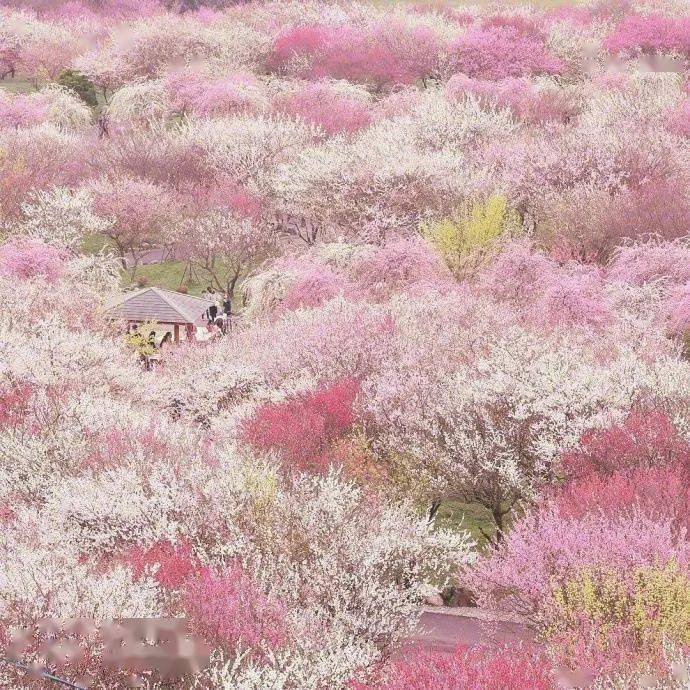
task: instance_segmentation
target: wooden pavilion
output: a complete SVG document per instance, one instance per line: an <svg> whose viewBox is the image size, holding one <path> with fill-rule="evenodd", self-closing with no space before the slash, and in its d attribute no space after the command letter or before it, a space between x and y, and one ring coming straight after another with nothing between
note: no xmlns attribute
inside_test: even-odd
<svg viewBox="0 0 690 690"><path fill-rule="evenodd" d="M124 294L108 305L107 310L107 315L126 321L128 326L134 324L139 324L150 321L173 326L174 342L180 342L180 325L188 331L192 328L206 323L206 312L213 303L209 300L185 294L153 287L148 287L133 292Z"/></svg>

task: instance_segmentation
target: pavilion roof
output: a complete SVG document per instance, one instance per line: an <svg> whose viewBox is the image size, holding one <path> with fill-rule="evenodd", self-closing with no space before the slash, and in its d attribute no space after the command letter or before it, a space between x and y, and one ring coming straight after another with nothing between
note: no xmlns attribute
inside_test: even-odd
<svg viewBox="0 0 690 690"><path fill-rule="evenodd" d="M136 291L124 294L109 304L107 308L107 313L115 318L138 322L155 321L162 323L179 324L196 324L204 321L204 313L214 303L202 298L176 292L153 287L148 287Z"/></svg>

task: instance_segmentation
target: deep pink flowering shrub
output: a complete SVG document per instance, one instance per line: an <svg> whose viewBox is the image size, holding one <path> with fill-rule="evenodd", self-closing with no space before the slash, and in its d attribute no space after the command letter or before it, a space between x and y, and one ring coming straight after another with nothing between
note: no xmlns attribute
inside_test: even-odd
<svg viewBox="0 0 690 690"><path fill-rule="evenodd" d="M280 33L275 42L268 63L272 69L288 69L291 61L297 63L300 59L300 76L318 78L328 77L372 84L378 87L391 84L408 84L433 74L441 49L441 44L435 33L426 27L408 27L398 21L369 27L363 27L347 24L336 26L305 25L292 27ZM304 64L308 65L305 72Z"/></svg>
<svg viewBox="0 0 690 690"><path fill-rule="evenodd" d="M577 450L564 454L562 464L567 477L580 477L595 473L605 475L624 470L678 463L690 467L690 443L682 437L668 416L662 412L650 411L634 412L630 413L623 423L601 430L586 431Z"/></svg>
<svg viewBox="0 0 690 690"><path fill-rule="evenodd" d="M326 44L331 34L329 27L320 25L297 25L282 30L275 40L269 60L269 66L276 70L292 60L311 56L321 51Z"/></svg>
<svg viewBox="0 0 690 690"><path fill-rule="evenodd" d="M174 544L168 541L155 542L149 547L136 546L129 550L125 555L123 560L134 570L135 577L139 578L152 573L154 578L163 588L175 590L180 588L201 569L201 564L193 555L191 546L187 541Z"/></svg>
<svg viewBox="0 0 690 690"><path fill-rule="evenodd" d="M494 648L481 646L472 648L458 647L453 654L418 651L409 651L405 659L395 661L383 675L382 681L370 685L354 683L353 690L472 690L554 690L557 686L550 664L545 658L527 647L521 646Z"/></svg>
<svg viewBox="0 0 690 690"><path fill-rule="evenodd" d="M453 41L450 45L449 50L452 63L456 71L477 79L499 80L509 77L533 76L543 74L557 74L563 71L565 64L549 51L543 40L535 30L510 23L503 25L496 25L479 28L473 28Z"/></svg>
<svg viewBox="0 0 690 690"><path fill-rule="evenodd" d="M36 277L40 277L50 282L54 282L58 280L64 270L64 252L55 246L49 245L39 240L30 238L14 238L0 246L0 275L10 278L25 280Z"/></svg>
<svg viewBox="0 0 690 690"><path fill-rule="evenodd" d="M228 652L248 649L259 656L265 647L272 650L279 648L284 641L287 633L286 610L282 602L266 596L247 572L240 565L232 565L216 574L208 568L202 568L192 579L188 580L184 592L184 608L191 628L208 642Z"/></svg>
<svg viewBox="0 0 690 690"><path fill-rule="evenodd" d="M463 74L456 74L446 83L446 92L450 98L457 98L465 94L472 94L482 102L494 107L510 109L516 117L527 122L538 123L557 121L562 122L572 115L575 109L563 93L554 89L539 91L526 79L509 77L495 81L470 78Z"/></svg>
<svg viewBox="0 0 690 690"><path fill-rule="evenodd" d="M183 198L187 201L190 213L201 213L212 211L231 212L238 217L257 220L261 215L264 205L263 199L256 193L237 183L231 178L224 176L219 176L212 185L204 184L199 181L195 183L181 185Z"/></svg>
<svg viewBox="0 0 690 690"><path fill-rule="evenodd" d="M360 386L354 379L345 379L280 403L268 403L259 407L252 417L243 424L241 435L244 441L259 451L277 451L288 468L315 471L325 471L329 464L328 448L330 443L347 433L355 422L354 403Z"/></svg>
<svg viewBox="0 0 690 690"><path fill-rule="evenodd" d="M478 283L483 290L498 300L510 303L525 320L540 327L549 327L585 325L596 328L606 327L613 319L612 309L605 295L602 272L597 268L570 262L560 265L552 256L548 256L526 241L512 241L505 244L497 257L480 272Z"/></svg>
<svg viewBox="0 0 690 690"><path fill-rule="evenodd" d="M365 33L342 31L336 33L335 40L329 44L323 64L315 73L357 81L370 82L379 87L390 84L410 84L433 74L442 49L440 41L435 33L431 29L421 26L409 27L401 23L393 21L376 25Z"/></svg>
<svg viewBox="0 0 690 690"><path fill-rule="evenodd" d="M633 54L678 52L682 54L690 55L690 17L670 17L659 14L642 15L630 14L624 18L606 38L604 44L608 51L612 53L626 53Z"/></svg>
<svg viewBox="0 0 690 690"><path fill-rule="evenodd" d="M624 516L638 510L658 521L669 521L676 530L690 529L690 466L677 463L655 467L640 467L629 470L618 470L608 474L593 473L568 482L554 493L554 500L559 514L566 518L580 518L588 513L598 513L608 516Z"/></svg>
<svg viewBox="0 0 690 690"><path fill-rule="evenodd" d="M277 99L275 106L278 111L303 120L311 124L319 126L329 135L340 134L352 134L367 127L371 121L371 109L366 101L345 94L323 84L316 83L307 85L295 92L283 96Z"/></svg>

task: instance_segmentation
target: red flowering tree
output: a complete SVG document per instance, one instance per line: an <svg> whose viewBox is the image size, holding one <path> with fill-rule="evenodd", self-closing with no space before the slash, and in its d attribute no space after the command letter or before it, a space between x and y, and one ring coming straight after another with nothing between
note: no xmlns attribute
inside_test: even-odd
<svg viewBox="0 0 690 690"><path fill-rule="evenodd" d="M168 541L159 541L148 547L135 546L126 553L124 560L132 569L136 578L140 578L147 575L152 575L157 582L166 589L180 589L201 567L199 561L194 557L190 543L185 541L175 544Z"/></svg>
<svg viewBox="0 0 690 690"><path fill-rule="evenodd" d="M329 445L348 432L356 421L353 406L360 386L354 379L345 379L328 386L279 403L269 403L261 406L243 426L242 435L245 441L258 450L278 452L287 466L302 470L322 471L327 469L330 459L328 453Z"/></svg>
<svg viewBox="0 0 690 690"><path fill-rule="evenodd" d="M563 466L569 478L585 476L596 472L602 475L610 475L618 471L672 464L679 464L690 468L690 444L681 436L668 416L661 412L631 412L623 423L603 430L592 430L583 435L579 449L564 456Z"/></svg>

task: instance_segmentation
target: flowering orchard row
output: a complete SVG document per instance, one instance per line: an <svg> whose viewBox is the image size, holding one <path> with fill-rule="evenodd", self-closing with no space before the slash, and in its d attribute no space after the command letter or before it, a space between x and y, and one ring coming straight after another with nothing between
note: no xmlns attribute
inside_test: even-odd
<svg viewBox="0 0 690 690"><path fill-rule="evenodd" d="M0 75L24 92L0 91L0 632L4 647L14 624L37 632L23 661L38 658L46 618L186 617L190 630L215 650L210 667L180 687L298 690L327 688L555 688L566 678L602 689L638 687L650 674L679 689L690 649L689 465L690 461L690 158L689 99L690 20L682 2L595 3L551 10L307 2L163 3L6 1L0 11ZM209 284L234 291L243 326L219 342L170 348L155 374L145 374L123 339L123 325L104 319L104 304L121 291L121 258L132 262L151 243L170 248ZM448 655L399 653L417 622L424 595L451 586L469 588L481 605L521 614L534 631L535 645L464 650ZM63 666L53 658L49 668L68 678L91 675L102 687L117 687L131 670L104 666L101 637L79 639L85 654ZM447 498L481 507L490 523L483 549L463 530L440 529L433 518ZM1 667L0 685L41 687L17 669ZM115 255L82 251L104 237Z"/></svg>

